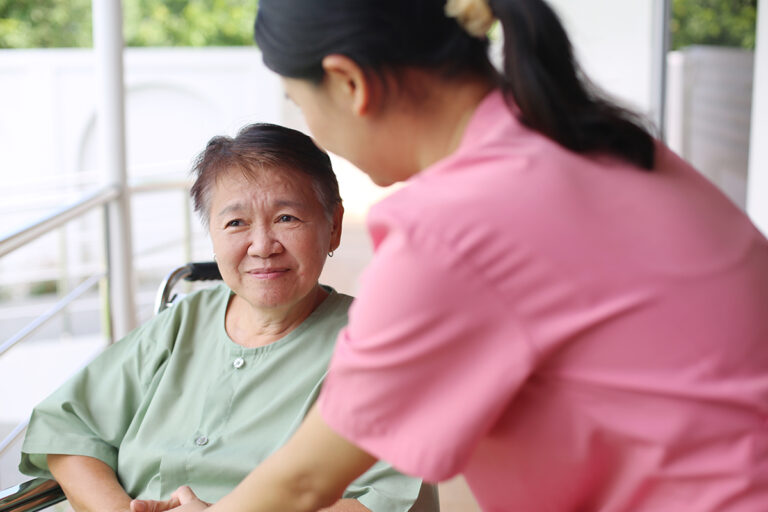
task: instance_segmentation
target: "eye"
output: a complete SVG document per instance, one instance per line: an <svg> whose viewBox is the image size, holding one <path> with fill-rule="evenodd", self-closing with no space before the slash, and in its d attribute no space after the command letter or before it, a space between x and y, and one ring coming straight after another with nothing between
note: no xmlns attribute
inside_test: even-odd
<svg viewBox="0 0 768 512"><path fill-rule="evenodd" d="M240 219L235 219L228 221L225 226L226 227L238 227L243 225L243 221Z"/></svg>
<svg viewBox="0 0 768 512"><path fill-rule="evenodd" d="M282 223L298 221L299 219L291 215L285 214L278 217L277 222Z"/></svg>

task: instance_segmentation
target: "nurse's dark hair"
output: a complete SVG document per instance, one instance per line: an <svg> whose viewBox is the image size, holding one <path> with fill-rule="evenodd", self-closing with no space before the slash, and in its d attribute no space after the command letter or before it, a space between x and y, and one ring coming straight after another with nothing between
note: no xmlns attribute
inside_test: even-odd
<svg viewBox="0 0 768 512"><path fill-rule="evenodd" d="M209 224L212 192L216 181L233 170L238 171L247 177L251 177L264 170L279 171L283 169L289 169L300 172L310 177L317 196L330 220L341 201L338 184L329 156L313 142L311 138L296 130L277 125L265 123L257 123L243 127L235 137L217 136L211 139L204 150L197 157L191 172L194 178L190 193L196 211L205 225Z"/></svg>
<svg viewBox="0 0 768 512"><path fill-rule="evenodd" d="M504 36L503 70L497 74L488 58L488 39L471 36L453 19L444 14L446 0L261 0L255 27L255 39L261 50L266 65L283 76L307 79L318 84L323 79L322 59L328 54L342 54L353 60L370 76L391 75L398 79L400 70L418 68L435 72L447 79L458 76L477 75L497 80L510 106L522 123L572 151L583 154L600 153L614 155L649 171L654 167L655 143L642 118L607 99L590 84L576 62L570 41L557 15L544 0L486 0L501 24Z"/></svg>

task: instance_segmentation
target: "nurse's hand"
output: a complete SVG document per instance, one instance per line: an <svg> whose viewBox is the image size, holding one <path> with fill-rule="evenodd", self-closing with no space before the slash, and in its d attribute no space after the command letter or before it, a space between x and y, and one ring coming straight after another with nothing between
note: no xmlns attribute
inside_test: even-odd
<svg viewBox="0 0 768 512"><path fill-rule="evenodd" d="M173 510L177 512L195 512L204 510L211 505L200 500L188 486L181 486L172 494L170 499L165 501L149 500L131 500L130 507L131 512L163 512Z"/></svg>

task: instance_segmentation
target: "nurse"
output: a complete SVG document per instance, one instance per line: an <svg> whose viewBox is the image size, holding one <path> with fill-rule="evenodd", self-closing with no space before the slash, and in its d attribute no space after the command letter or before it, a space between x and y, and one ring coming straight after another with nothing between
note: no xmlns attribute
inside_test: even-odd
<svg viewBox="0 0 768 512"><path fill-rule="evenodd" d="M261 0L255 34L266 64L283 77L287 94L301 109L318 143L351 161L382 186L405 181L405 186L371 209L368 224L375 251L339 340L319 402L292 439L214 506L213 511L314 510L333 503L351 480L380 458L409 474L437 482L462 472L484 511L753 511L765 509L768 496L768 242L726 197L649 133L642 121L592 90L575 62L568 38L553 11L543 0ZM503 71L497 74L486 56L488 30L495 18L501 22L505 41ZM204 506L185 490L178 499L190 511Z"/></svg>

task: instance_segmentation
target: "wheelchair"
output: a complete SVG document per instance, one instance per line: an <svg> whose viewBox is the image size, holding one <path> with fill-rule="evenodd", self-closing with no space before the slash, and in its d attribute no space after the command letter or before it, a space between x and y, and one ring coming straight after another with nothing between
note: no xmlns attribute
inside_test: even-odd
<svg viewBox="0 0 768 512"><path fill-rule="evenodd" d="M45 509L66 499L62 489L55 480L42 478L35 478L4 490L0 490L0 512L33 512ZM158 314L172 305L177 300L183 295L174 291L177 284L183 280L189 282L222 280L216 262L195 262L178 267L169 272L159 285L154 305L154 314Z"/></svg>

